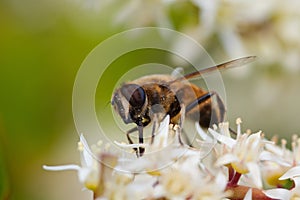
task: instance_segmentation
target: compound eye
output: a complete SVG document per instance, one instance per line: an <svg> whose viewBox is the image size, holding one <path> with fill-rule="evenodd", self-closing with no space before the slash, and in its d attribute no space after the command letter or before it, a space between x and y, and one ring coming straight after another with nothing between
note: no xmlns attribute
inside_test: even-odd
<svg viewBox="0 0 300 200"><path fill-rule="evenodd" d="M134 84L125 84L127 85L123 85L121 89L121 92L127 100L131 106L137 109L142 109L142 108L145 103L146 99L146 95L144 89L138 85Z"/></svg>
<svg viewBox="0 0 300 200"><path fill-rule="evenodd" d="M113 107L116 103L118 99L118 96L116 92L114 95L113 93L113 96L111 100L111 105L113 105Z"/></svg>

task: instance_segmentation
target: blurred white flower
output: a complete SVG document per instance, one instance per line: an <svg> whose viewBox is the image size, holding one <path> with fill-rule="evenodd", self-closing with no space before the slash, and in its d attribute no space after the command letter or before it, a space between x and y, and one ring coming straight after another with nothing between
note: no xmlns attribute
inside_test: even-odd
<svg viewBox="0 0 300 200"><path fill-rule="evenodd" d="M81 166L77 165L73 165L51 166L44 165L43 168L47 170L53 171L72 170L76 170L78 173L78 175L80 182L84 184L86 188L87 188L94 191L97 189L99 182L99 162L91 155L93 155L83 135L80 136L80 141L78 144L78 150L80 151L81 165Z"/></svg>
<svg viewBox="0 0 300 200"><path fill-rule="evenodd" d="M296 8L300 4L294 0L289 0L284 2L276 0L276 1L269 0L261 2L262 1L250 1L240 0L238 1L219 1L218 12L214 26L215 26L215 32L220 38L225 50L230 57L234 57L241 56L245 54L253 53L265 59L261 61L265 65L269 66L275 64L279 65L287 69L300 71L299 65L300 61L295 55L299 55L300 49L299 37L300 27L300 15Z"/></svg>
<svg viewBox="0 0 300 200"><path fill-rule="evenodd" d="M166 8L167 10L166 6L172 1L160 0L146 0L142 1L136 0L130 0L119 9L119 11L115 17L115 23L118 24L127 24L127 26L132 27L137 27L147 25L149 26L153 24L163 27L173 28L173 26L170 20L167 15Z"/></svg>
<svg viewBox="0 0 300 200"><path fill-rule="evenodd" d="M297 0L292 0L282 1L276 0L254 1L238 0L234 1L230 0L223 1L217 0L213 1L197 0L180 1L178 0L146 0L142 1L136 0L123 1L117 0L104 2L95 0L89 0L87 4L99 7L99 12L105 13L110 8L113 18L112 20L116 26L120 26L126 29L147 26L154 26L174 29L182 32L190 36L207 48L213 49L217 49L216 53L220 53L220 48L229 57L240 57L246 54L255 54L262 58L261 62L262 66L267 66L278 65L286 69L293 71L300 71L299 63L300 45L299 35L300 31L300 15L298 11L300 4ZM195 57L193 49L188 46L182 46L182 41L173 41L175 49L181 46L181 51L193 58Z"/></svg>
<svg viewBox="0 0 300 200"><path fill-rule="evenodd" d="M93 15L93 18L100 18L103 22L107 22L106 26L113 29L118 28L125 29L149 26L168 28L176 30L188 35L197 41L207 49L209 49L212 56L239 57L249 54L254 54L263 59L260 60L261 67L269 67L278 66L291 72L300 71L299 62L300 64L300 42L299 38L300 28L300 14L297 9L300 5L297 0L289 0L285 1L275 0L256 1L236 0L237 1L229 0L224 1L218 0L211 1L201 0L189 0L185 1L175 0L129 0L125 1L121 0L88 0L88 1L76 0L78 6L85 8L83 12L100 13L100 15ZM188 55L190 59L195 59L200 56L197 51L193 51L195 47L187 45L176 39L172 42L175 50L179 49L184 55ZM246 73L252 69L248 68L239 72ZM77 23L81 27L83 23Z"/></svg>

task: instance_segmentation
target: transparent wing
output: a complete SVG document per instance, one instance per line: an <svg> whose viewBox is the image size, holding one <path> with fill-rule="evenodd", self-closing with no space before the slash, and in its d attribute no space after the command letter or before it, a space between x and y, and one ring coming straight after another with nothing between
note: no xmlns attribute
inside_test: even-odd
<svg viewBox="0 0 300 200"><path fill-rule="evenodd" d="M256 56L247 56L249 57L244 57L233 60L223 63L210 67L204 69L198 70L200 71L193 72L177 79L177 81L179 80L190 79L195 78L201 75L205 74L218 70L222 70L224 69L237 67L253 62L256 58Z"/></svg>

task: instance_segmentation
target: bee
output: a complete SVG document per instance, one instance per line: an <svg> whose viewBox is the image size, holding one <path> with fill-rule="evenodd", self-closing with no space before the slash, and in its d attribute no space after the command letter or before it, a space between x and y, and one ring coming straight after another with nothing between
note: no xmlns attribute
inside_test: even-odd
<svg viewBox="0 0 300 200"><path fill-rule="evenodd" d="M136 127L126 132L127 139L130 144L134 143L129 134L138 131L138 141L140 144L144 143L143 131L146 126L153 122L151 141L151 144L153 142L155 131L159 123L168 115L170 116L170 124L182 127L185 118L198 122L201 127L207 129L213 125L224 121L226 109L222 100L216 92L212 91L208 91L188 81L190 79L196 78L202 75L218 70L236 67L252 62L255 58L255 56L249 56L233 60L197 71L180 77L176 77L171 75L164 75L160 74L144 76L130 82L125 83L115 90L112 96L111 104L116 112L122 119L125 124L135 123ZM138 156L142 156L144 152L144 148L140 147L135 149ZM183 144L180 134L178 134L179 143ZM216 97L216 103L212 103L212 97Z"/></svg>

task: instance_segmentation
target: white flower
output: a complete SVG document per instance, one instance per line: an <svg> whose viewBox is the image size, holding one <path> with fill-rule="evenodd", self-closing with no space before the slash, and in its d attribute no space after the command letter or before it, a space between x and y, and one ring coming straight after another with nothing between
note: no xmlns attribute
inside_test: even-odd
<svg viewBox="0 0 300 200"><path fill-rule="evenodd" d="M80 141L78 144L78 150L80 151L81 159L81 165L82 166L70 164L72 165L53 166L49 166L45 165L42 167L46 170L54 171L71 170L76 170L78 173L78 175L80 182L84 184L86 188L87 188L94 191L98 187L99 181L99 162L94 158L92 153L83 135L80 136Z"/></svg>
<svg viewBox="0 0 300 200"><path fill-rule="evenodd" d="M192 168L189 171L183 170L180 168L171 168L164 173L163 173L159 180L160 185L155 189L160 191L160 197L165 197L168 199L191 199L195 200L199 199L222 199L229 196L230 192L225 192L226 186L226 178L224 174L220 173L216 174L212 177L213 176L205 176L205 174L199 173L199 168L198 171Z"/></svg>
<svg viewBox="0 0 300 200"><path fill-rule="evenodd" d="M182 200L186 199L195 200L225 199L227 198L248 200L265 198L296 199L300 197L300 166L289 166L290 169L282 176L278 179L283 180L291 179L295 186L292 190L284 189L278 189L266 190L262 186L261 180L260 167L266 165L266 161L273 162L272 157L274 152L282 154L283 149L272 147L270 142L263 138L260 132L253 134L241 132L241 121L237 119L237 132L236 139L230 137L229 127L229 123L221 123L218 128L208 130L212 136L206 135L197 128L202 139L201 143L206 142L215 145L204 159L202 149L193 148L179 143L178 138L179 131L178 127L169 125L170 119L168 115L160 124L155 135L153 143L145 144L130 144L116 143L121 147L132 152L133 157L128 157L124 158L121 154L116 155L103 150L95 149L91 150L88 146L83 136L80 137L79 148L81 155L81 166L75 165L68 165L52 167L44 166L46 170L77 170L80 182L84 183L85 187L93 191L95 200L124 199L124 200L139 199L167 199ZM145 152L143 156L137 157L131 148L145 147ZM268 150L262 151L265 146ZM297 158L296 153L293 158Z"/></svg>
<svg viewBox="0 0 300 200"><path fill-rule="evenodd" d="M172 0L130 0L126 1L116 0L77 0L82 7L87 7L86 11L93 11L103 14L96 17L103 17L107 22L125 29L138 27L153 26L175 29L184 33L190 36L202 44L209 48L219 48L218 41L220 42L226 54L230 57L239 57L253 52L263 58L260 62L267 66L278 64L287 69L293 71L299 71L300 54L300 42L299 38L300 26L299 1L295 0L280 1L280 0L251 1L241 0L227 0L223 1L219 0L210 1L204 0L190 0L186 1ZM174 49L178 49L190 58L195 59L198 55L192 46L188 46L180 40L173 41ZM181 13L189 13L189 15L185 15ZM243 68L243 73L247 70ZM187 17L187 20L181 16Z"/></svg>
<svg viewBox="0 0 300 200"><path fill-rule="evenodd" d="M286 146L286 141L284 138L281 142L281 147L279 146L277 146L273 143L266 144L266 150L271 153L270 157L274 158L271 160L283 166L289 167L293 166L300 165L300 139L297 135L293 135L292 140L292 142L291 147L292 145L292 150L287 149Z"/></svg>
<svg viewBox="0 0 300 200"><path fill-rule="evenodd" d="M300 198L300 166L299 166L292 168L285 173L285 174L278 179L282 180L289 179L293 180L294 184L294 188L291 189L291 190L280 188L273 189L267 190L264 192L268 197L272 198L288 200L299 200Z"/></svg>
<svg viewBox="0 0 300 200"><path fill-rule="evenodd" d="M278 179L291 168L299 166L300 162L300 139L295 134L292 138L292 151L286 148L287 141L284 139L281 140L281 146L276 146L275 142L271 143L267 143L265 146L265 150L262 157L265 161L262 164L261 168L265 182L269 187L290 187L291 184L289 180L285 179Z"/></svg>
<svg viewBox="0 0 300 200"><path fill-rule="evenodd" d="M161 170L172 165L179 160L188 157L193 157L197 161L199 161L200 155L199 151L192 150L186 145L181 145L178 141L178 126L169 126L170 117L166 116L164 120L160 124L154 138L153 144L124 144L116 143L122 148L131 150L133 146L134 147L139 147L141 146L145 148L145 152L143 156L138 158L127 160L123 162L119 162L120 166L116 166L122 170L134 173L147 173L159 175Z"/></svg>
<svg viewBox="0 0 300 200"><path fill-rule="evenodd" d="M160 124L160 126L151 145L141 145L146 148L143 156L130 161L124 165L124 163L115 168L119 171L130 171L135 174L137 174L136 177L143 177L149 175L153 178L148 179L144 184L148 185L149 181L155 186L152 188L152 195L149 197L156 199L162 198L173 199L222 199L231 193L226 192L226 177L221 169L212 171L201 164L201 151L194 148L191 148L186 145L181 145L178 141L178 127L169 126L169 115ZM134 180L130 185L136 187ZM127 148L124 144L119 145L124 148ZM127 146L128 148L132 148L132 144ZM153 180L156 180L156 184L153 184ZM139 147L140 143L138 146L134 145L134 147ZM151 191L149 188L145 191Z"/></svg>
<svg viewBox="0 0 300 200"><path fill-rule="evenodd" d="M236 139L232 139L231 137L223 135L215 131L216 130L209 129L209 131L217 140L221 142L226 149L222 153L218 158L216 162L216 166L223 166L230 165L238 174L246 174L250 176L253 184L260 189L262 186L261 177L259 165L258 165L260 158L261 153L265 142L263 140L260 132L254 134L250 134L246 133L241 135L240 124L241 120L237 120L238 124L237 137ZM223 130L223 132L228 132L228 130Z"/></svg>
<svg viewBox="0 0 300 200"><path fill-rule="evenodd" d="M220 170L214 174L209 172L209 170L205 169L201 169L199 166L199 160L192 157L187 157L184 159L182 159L165 169L161 171L161 174L158 178L158 185L155 189L155 198L164 197L170 199L222 199L229 196L230 192L226 191L227 178Z"/></svg>
<svg viewBox="0 0 300 200"><path fill-rule="evenodd" d="M159 26L172 28L173 26L165 11L166 7L170 2L169 1L159 0L154 0L156 1L150 0L141 1L137 0L131 0L122 7L116 15L115 19L115 23L119 24L123 24L126 23L130 26L134 26L135 27L149 25L153 23L154 23Z"/></svg>

